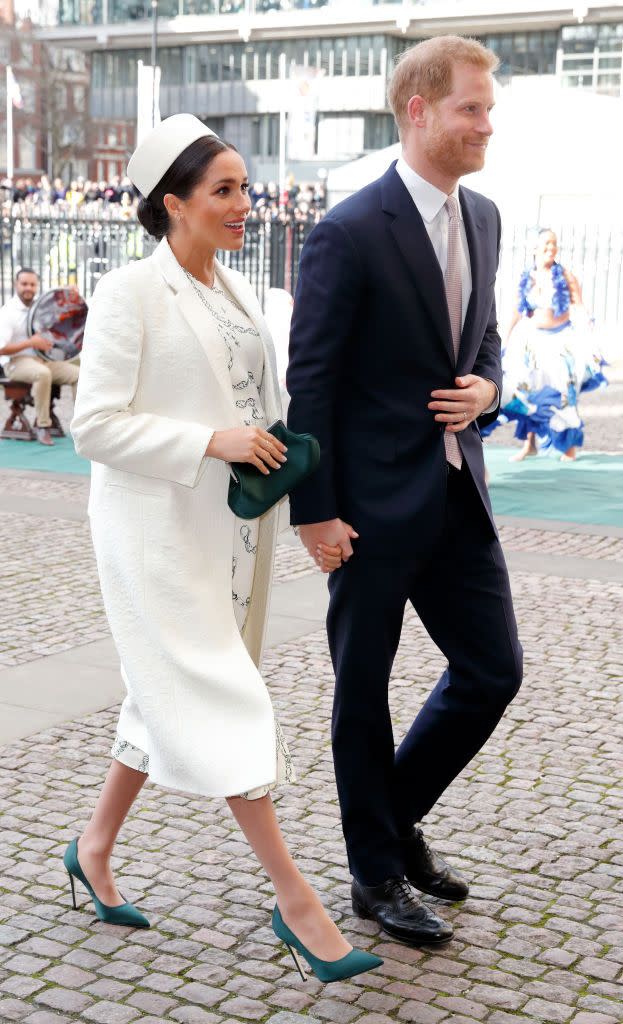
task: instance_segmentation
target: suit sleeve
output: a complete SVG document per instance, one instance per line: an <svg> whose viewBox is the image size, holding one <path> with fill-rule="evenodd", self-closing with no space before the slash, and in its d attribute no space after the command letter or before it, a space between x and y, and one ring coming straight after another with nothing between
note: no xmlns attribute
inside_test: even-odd
<svg viewBox="0 0 623 1024"><path fill-rule="evenodd" d="M139 377L144 335L140 298L122 270L111 272L99 281L91 301L85 329L76 402L71 428L76 450L80 455L118 470L171 481L192 487L196 483L213 430L201 424L132 409Z"/></svg>
<svg viewBox="0 0 623 1024"><path fill-rule="evenodd" d="M498 400L494 408L481 415L478 419L479 426L486 426L495 421L499 412L502 389L501 340L498 331L497 315L495 298L493 298L490 313L479 352L472 371L476 375L489 379L496 385L498 392ZM494 205L497 229L497 255L496 268L499 263L499 258L501 234L501 221L498 209Z"/></svg>
<svg viewBox="0 0 623 1024"><path fill-rule="evenodd" d="M290 336L289 359L286 381L290 400L288 424L293 431L313 433L320 442L321 458L319 468L290 495L291 521L296 525L326 521L340 516L335 486L335 435L337 399L343 380L348 344L356 317L363 280L360 258L344 224L329 217L319 223L312 232L303 249L296 292Z"/></svg>

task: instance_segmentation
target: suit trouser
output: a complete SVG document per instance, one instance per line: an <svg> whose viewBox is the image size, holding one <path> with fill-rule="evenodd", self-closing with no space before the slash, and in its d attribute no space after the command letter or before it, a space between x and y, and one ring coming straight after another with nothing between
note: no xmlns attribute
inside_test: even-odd
<svg viewBox="0 0 623 1024"><path fill-rule="evenodd" d="M75 402L79 370L78 366L69 361L47 361L41 358L33 356L21 356L17 355L11 359L6 368L7 377L12 380L32 384L33 398L35 409L36 423L38 427L48 428L51 424L50 409L51 390L53 384L68 384L72 386L73 396Z"/></svg>
<svg viewBox="0 0 623 1024"><path fill-rule="evenodd" d="M363 885L375 885L406 873L401 842L486 742L522 682L522 658L504 555L465 464L460 472L449 469L445 524L426 558L409 558L398 552L392 560L357 554L329 577L330 601L327 628L336 681L332 728L333 753L342 820L351 872ZM406 601L410 601L432 639L449 663L396 751L388 702L389 677L400 638Z"/></svg>

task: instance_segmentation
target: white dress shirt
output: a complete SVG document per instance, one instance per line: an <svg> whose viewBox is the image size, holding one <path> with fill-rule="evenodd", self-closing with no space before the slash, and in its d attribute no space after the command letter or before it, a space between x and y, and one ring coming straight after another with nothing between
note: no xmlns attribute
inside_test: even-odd
<svg viewBox="0 0 623 1024"><path fill-rule="evenodd" d="M27 320L30 307L26 306L16 294L0 309L0 351L5 346L13 343L23 341L28 338ZM34 348L26 348L12 355L6 354L0 356L0 365L4 365L14 358L22 356L41 356L40 352Z"/></svg>
<svg viewBox="0 0 623 1024"><path fill-rule="evenodd" d="M444 277L447 267L448 237L449 218L445 205L448 195L423 178L408 165L403 156L399 156L395 170L403 182L422 218ZM458 182L452 195L456 198L459 212L459 223L461 250L462 316L461 327L463 328L472 288L471 264L467 239L459 195ZM496 399L482 414L493 412L498 405L499 393L496 385Z"/></svg>

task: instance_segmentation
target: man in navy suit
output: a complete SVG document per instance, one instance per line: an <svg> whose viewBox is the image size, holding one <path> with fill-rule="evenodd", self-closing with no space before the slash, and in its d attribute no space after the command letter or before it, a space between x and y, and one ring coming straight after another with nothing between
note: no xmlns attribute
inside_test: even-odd
<svg viewBox="0 0 623 1024"><path fill-rule="evenodd" d="M459 185L461 176L482 168L491 131L496 56L475 41L446 35L425 41L404 52L393 73L388 93L402 143L402 157L379 179L334 208L314 230L303 249L292 323L287 384L290 395L289 426L318 436L322 453L319 469L292 494L292 518L308 551L325 571L343 559L329 577L328 637L336 678L332 731L335 770L352 881L353 911L376 921L391 935L413 945L448 941L453 929L418 899L415 889L452 902L467 897L468 884L424 839L419 823L488 739L521 684L522 662L508 578L487 492L480 428L497 416L502 380L494 292L500 241L500 216L492 201ZM396 751L388 705L388 684L408 600L449 663Z"/></svg>

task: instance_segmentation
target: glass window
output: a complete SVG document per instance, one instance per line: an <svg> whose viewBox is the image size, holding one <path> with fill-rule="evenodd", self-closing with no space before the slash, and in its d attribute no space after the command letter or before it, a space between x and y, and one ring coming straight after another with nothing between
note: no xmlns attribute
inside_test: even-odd
<svg viewBox="0 0 623 1024"><path fill-rule="evenodd" d="M371 60L371 55L372 41L370 36L362 36L358 38L359 56L359 72L360 76L366 76L373 73L373 57Z"/></svg>
<svg viewBox="0 0 623 1024"><path fill-rule="evenodd" d="M622 60L621 56L612 56L606 57L600 56L598 62L598 68L600 72L604 70L620 70L622 65Z"/></svg>
<svg viewBox="0 0 623 1024"><path fill-rule="evenodd" d="M357 72L357 53L359 46L359 39L355 36L351 36L346 42L346 74L353 77Z"/></svg>
<svg viewBox="0 0 623 1024"><path fill-rule="evenodd" d="M378 35L373 37L372 41L373 55L373 67L370 73L374 75L380 75L382 72L382 55L385 48L385 37ZM388 63L388 71L389 69L389 61Z"/></svg>
<svg viewBox="0 0 623 1024"><path fill-rule="evenodd" d="M600 49L604 49L609 48L618 49L623 42L623 22L618 24L607 24L598 26L598 42Z"/></svg>
<svg viewBox="0 0 623 1024"><path fill-rule="evenodd" d="M322 39L320 42L320 56L321 54L320 64L321 68L325 70L325 74L330 74L332 70L333 62L332 56L334 47L332 39Z"/></svg>
<svg viewBox="0 0 623 1024"><path fill-rule="evenodd" d="M334 64L333 73L336 76L340 76L346 73L347 68L346 49L346 40L340 38L333 41Z"/></svg>
<svg viewBox="0 0 623 1024"><path fill-rule="evenodd" d="M562 45L563 53L567 54L576 53L581 53L593 50L597 35L597 27L593 25L580 25L576 26L566 26L562 28Z"/></svg>
<svg viewBox="0 0 623 1024"><path fill-rule="evenodd" d="M390 145L398 141L398 135L393 116L389 114L382 113L378 114L364 114L364 148L366 151L380 149Z"/></svg>

